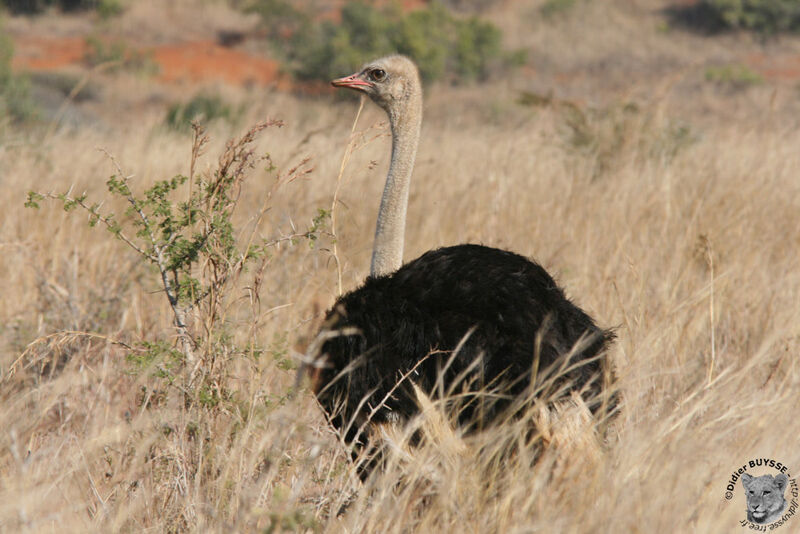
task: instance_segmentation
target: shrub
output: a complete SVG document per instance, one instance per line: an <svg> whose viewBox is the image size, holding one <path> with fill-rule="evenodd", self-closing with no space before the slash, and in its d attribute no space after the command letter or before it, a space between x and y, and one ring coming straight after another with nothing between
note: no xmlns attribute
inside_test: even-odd
<svg viewBox="0 0 800 534"><path fill-rule="evenodd" d="M165 121L168 126L179 131L189 131L192 121L196 121L209 122L218 119L233 121L238 113L228 104L223 101L222 98L216 95L204 94L198 94L187 102L174 104L168 109Z"/></svg>
<svg viewBox="0 0 800 534"><path fill-rule="evenodd" d="M623 101L599 108L586 107L571 101L559 99L551 93L541 94L523 91L516 102L524 106L539 109L551 108L558 120L556 129L568 151L575 155L574 161L588 163L592 169L592 179L599 179L615 172L623 165L627 165L634 161L643 164L656 160L668 165L678 153L695 143L700 137L688 124L663 117L631 101Z"/></svg>
<svg viewBox="0 0 800 534"><path fill-rule="evenodd" d="M9 38L5 34L0 34L0 119L9 118L13 121L21 121L31 118L35 113L35 109L29 95L30 84L28 78L13 73L11 66L11 59L13 55L13 46Z"/></svg>
<svg viewBox="0 0 800 534"><path fill-rule="evenodd" d="M772 34L783 31L800 31L800 0L701 0L705 8L718 18L721 25L731 28L738 28L752 30L765 34Z"/></svg>
<svg viewBox="0 0 800 534"><path fill-rule="evenodd" d="M735 64L723 65L706 68L705 75L706 80L738 89L759 84L763 82L762 76L745 65Z"/></svg>
<svg viewBox="0 0 800 534"><path fill-rule="evenodd" d="M91 200L86 193L29 192L27 207L36 208L51 200L68 212L83 217L134 252L147 269L132 261L130 272L104 274L103 281L121 279L150 293L156 284L172 312L173 327L119 329L120 315L102 318L95 315L74 327L45 326L48 333L25 343L10 369L2 367L2 401L29 397L63 382L54 377L64 372L67 386L41 402L81 402L82 391L94 396L106 378L95 372L95 356L112 371L111 399L125 410L124 419L112 427L123 433L99 431L96 448L82 456L92 469L101 466L110 492L120 492L119 503L140 497L142 488L168 488L187 479L211 512L226 521L239 502L234 485L240 480L271 472L285 450L264 442L264 429L284 426L286 412L280 408L289 401L293 389L280 386L278 374L289 375L292 364L287 335L276 333L271 343L257 333L267 313L260 306L271 280L285 271L281 260L289 247L312 244L325 234L328 218L321 214L306 231L276 232L274 238L262 237L264 215L271 209L275 192L312 171L307 159L287 170L279 170L268 155L256 153L256 138L264 129L281 127L282 122L269 119L227 143L215 164L201 165L199 158L208 146L208 136L195 124L188 175L172 176L147 186L124 171L112 157L117 172L107 180L108 194ZM155 530L170 532L204 529L204 518L187 518L183 511L194 505L182 499L163 499L157 494L145 504L156 509ZM271 520L283 522L283 513L293 517L281 531L321 531L311 514L304 516L277 499L268 498L262 509L272 510L272 502L280 502ZM244 217L235 216L240 200L254 193L262 197L261 209ZM98 529L105 531L139 529L137 516L107 515L116 524ZM253 448L246 467L232 471L232 461ZM71 385L70 376L92 375L97 382ZM265 517L261 511L247 518L246 532ZM48 431L63 433L63 421L70 418L55 418ZM111 285L116 309L130 308ZM24 431L39 431L38 417L30 416ZM281 443L297 431L293 428L276 434ZM249 184L257 167L260 182ZM12 531L24 528L19 520L10 526ZM29 414L39 413L32 405L25 405ZM95 331L109 327L114 336ZM274 354L275 362L264 359L263 354ZM121 367L132 377L117 376ZM80 298L92 301L92 293Z"/></svg>
<svg viewBox="0 0 800 534"><path fill-rule="evenodd" d="M123 8L121 0L3 0L0 4L4 5L13 13L35 14L40 13L50 8L55 8L66 11L89 10L94 9L103 17L113 16L122 12Z"/></svg>
<svg viewBox="0 0 800 534"><path fill-rule="evenodd" d="M118 15L123 12L123 6L121 0L101 0L94 2L95 8L100 16L104 18L113 16Z"/></svg>
<svg viewBox="0 0 800 534"><path fill-rule="evenodd" d="M510 66L525 59L519 54L504 54L501 45L501 32L497 27L476 17L457 17L441 4L436 2L425 8L406 13L395 7L380 9L361 2L349 2L342 7L340 21L316 22L310 13L297 8L282 0L253 0L248 9L261 15L269 37L288 62L294 75L303 80L329 80L351 70L374 57L391 53L403 53L417 61L423 79L429 81L445 78L453 82L486 78L494 67Z"/></svg>
<svg viewBox="0 0 800 534"><path fill-rule="evenodd" d="M251 344L245 347L232 338L227 317L232 302L240 299L235 289L244 277L249 277L244 283L257 295L266 268L275 249L284 241L307 241L311 246L325 229L328 217L323 211L308 230L270 241L257 239L255 225L248 232L235 228L233 219L244 181L258 162L265 163L274 180L267 198L282 185L311 172L306 160L284 173L279 173L268 156L258 158L253 147L258 134L267 128L283 126L279 119L258 123L242 136L228 142L215 168L205 173L195 172L197 160L210 140L202 127L195 123L189 174L158 181L141 192L112 157L118 171L106 181L109 196L124 200L128 207L124 213L114 212L103 200L90 201L86 193L75 195L71 188L63 193L29 192L26 207L38 209L43 201L57 201L66 212L81 211L88 215L88 225L104 227L112 236L132 249L149 265L173 313L175 336L145 340L135 346L124 345L130 350L127 359L133 373L146 373L169 384L180 382L182 393L205 408L213 408L220 400L230 398L229 391L220 385L226 378L225 359L233 353L256 359L263 350Z"/></svg>
<svg viewBox="0 0 800 534"><path fill-rule="evenodd" d="M567 12L573 8L577 0L546 0L540 9L541 14L546 17L552 17L561 13Z"/></svg>

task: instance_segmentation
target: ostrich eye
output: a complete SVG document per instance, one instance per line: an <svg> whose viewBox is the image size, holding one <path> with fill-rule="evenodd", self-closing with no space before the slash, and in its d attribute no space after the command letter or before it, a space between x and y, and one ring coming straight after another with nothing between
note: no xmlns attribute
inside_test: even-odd
<svg viewBox="0 0 800 534"><path fill-rule="evenodd" d="M382 81L386 76L386 72L382 69L377 68L379 69L373 69L370 73L371 78L376 81Z"/></svg>

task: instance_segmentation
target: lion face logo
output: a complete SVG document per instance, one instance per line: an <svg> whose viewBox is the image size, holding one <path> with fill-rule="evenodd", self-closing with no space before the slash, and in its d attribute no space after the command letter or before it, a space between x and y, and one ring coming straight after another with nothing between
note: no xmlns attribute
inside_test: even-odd
<svg viewBox="0 0 800 534"><path fill-rule="evenodd" d="M747 517L749 521L759 524L768 524L778 519L785 508L786 504L784 492L788 482L788 475L781 473L776 476L766 475L754 477L746 473L741 478L747 500Z"/></svg>

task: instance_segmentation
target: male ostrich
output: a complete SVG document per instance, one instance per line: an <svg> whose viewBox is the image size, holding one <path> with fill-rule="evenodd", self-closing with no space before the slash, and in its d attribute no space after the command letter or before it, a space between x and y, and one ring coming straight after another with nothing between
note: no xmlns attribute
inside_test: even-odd
<svg viewBox="0 0 800 534"><path fill-rule="evenodd" d="M550 275L540 265L514 253L474 244L438 248L402 266L404 231L410 181L419 139L422 110L422 90L416 65L403 55L392 55L369 63L353 75L335 80L331 84L365 93L389 115L392 137L391 160L377 221L370 275L361 287L341 297L327 314L325 325L313 350L312 388L334 427L341 431L355 459L368 443L370 425L408 420L418 411L413 385L434 398L454 392L461 401L452 414L465 431L482 428L496 420L518 399L550 377L553 388L562 394L570 388L579 391L593 411L601 405L603 351L613 334L600 329L588 315L568 300ZM376 462L375 458L358 470L365 479ZM531 385L532 371L537 380Z"/></svg>

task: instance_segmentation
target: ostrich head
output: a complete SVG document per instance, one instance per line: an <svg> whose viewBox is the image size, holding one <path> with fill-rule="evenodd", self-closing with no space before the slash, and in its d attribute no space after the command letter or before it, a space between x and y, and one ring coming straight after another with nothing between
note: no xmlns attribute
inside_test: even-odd
<svg viewBox="0 0 800 534"><path fill-rule="evenodd" d="M408 107L411 102L419 98L421 90L418 70L415 64L407 57L400 55L391 55L370 62L364 65L360 71L349 76L337 79L331 82L334 87L344 87L365 93L391 116L400 110Z"/></svg>

